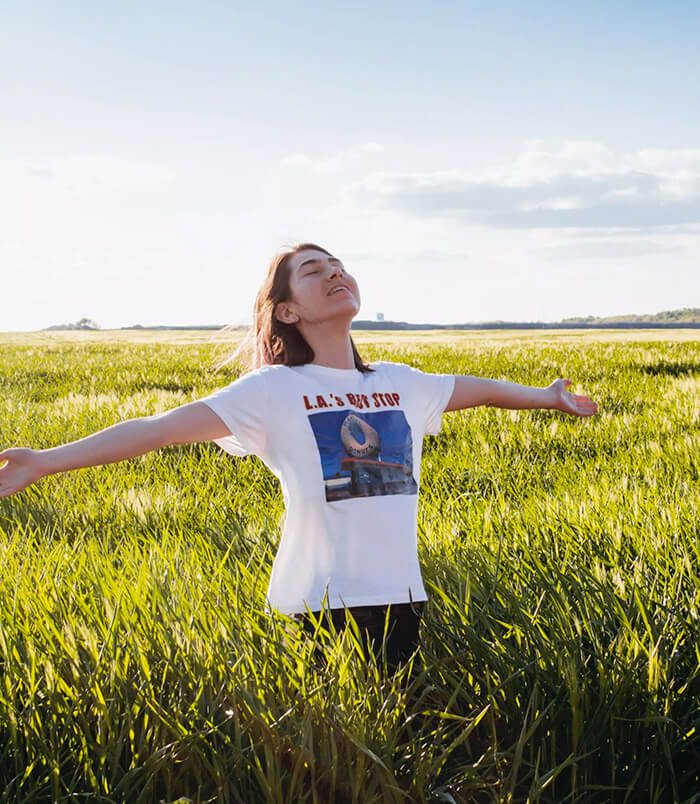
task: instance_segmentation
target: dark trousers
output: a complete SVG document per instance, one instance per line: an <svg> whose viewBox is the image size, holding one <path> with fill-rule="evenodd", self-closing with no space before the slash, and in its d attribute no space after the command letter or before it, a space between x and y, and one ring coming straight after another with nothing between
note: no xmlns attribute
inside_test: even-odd
<svg viewBox="0 0 700 804"><path fill-rule="evenodd" d="M322 627L330 631L329 618L338 632L346 626L348 611L353 616L363 640L363 646L373 652L380 667L382 662L382 645L386 653L387 669L391 672L395 671L400 663L405 663L419 645L419 627L424 605L424 601L406 603L342 608L319 611L294 615L294 618L300 621L305 631L312 635L316 629L316 623L323 612ZM385 623L388 609L388 623Z"/></svg>

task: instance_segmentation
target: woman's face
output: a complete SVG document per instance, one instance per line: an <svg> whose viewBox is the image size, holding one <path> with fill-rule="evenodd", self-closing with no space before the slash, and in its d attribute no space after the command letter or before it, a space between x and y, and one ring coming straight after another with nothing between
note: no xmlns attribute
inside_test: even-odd
<svg viewBox="0 0 700 804"><path fill-rule="evenodd" d="M298 322L318 323L330 318L343 317L354 317L360 309L360 297L358 285L353 277L345 271L343 264L339 259L314 249L305 249L291 256L288 261L291 298L280 305L282 315L286 315L290 311L292 316L296 315Z"/></svg>

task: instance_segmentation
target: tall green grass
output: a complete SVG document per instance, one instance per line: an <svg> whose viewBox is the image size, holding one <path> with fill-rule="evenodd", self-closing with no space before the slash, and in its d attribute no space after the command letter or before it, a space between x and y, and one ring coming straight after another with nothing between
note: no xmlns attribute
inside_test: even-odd
<svg viewBox="0 0 700 804"><path fill-rule="evenodd" d="M261 802L542 801L700 801L700 561L699 494L700 352L697 341L520 341L516 333L508 340L463 339L451 344L363 344L366 358L405 361L429 371L473 374L541 386L565 376L600 405L597 416L582 420L555 412L481 408L445 414L443 432L425 443L419 515L419 555L430 600L421 625L421 647L412 664L392 676L363 653L352 632L319 634L327 662L313 661L313 644L293 630L287 618L265 615L265 595L283 511L278 482L255 458L233 459L211 443L172 447L125 462L45 478L22 493L0 501L0 801L88 800L110 802L203 801ZM232 367L213 373L214 344L63 342L43 344L4 343L0 352L0 446L55 447L127 418L157 413L203 396L236 376Z"/></svg>

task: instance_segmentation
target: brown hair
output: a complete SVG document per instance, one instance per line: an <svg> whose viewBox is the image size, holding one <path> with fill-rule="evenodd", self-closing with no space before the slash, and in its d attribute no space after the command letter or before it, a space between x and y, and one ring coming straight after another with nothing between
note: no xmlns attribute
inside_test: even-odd
<svg viewBox="0 0 700 804"><path fill-rule="evenodd" d="M278 364L290 366L301 365L312 362L314 358L314 351L294 324L286 324L278 320L274 314L277 305L291 298L289 263L290 257L303 250L311 249L321 251L329 256L333 256L329 251L315 244L307 242L288 247L274 256L269 266L267 274L257 294L254 307L253 324L245 339L232 356L220 364L217 368L237 358L244 352L251 352L248 362L251 370L267 365L274 365ZM374 371L361 358L351 337L350 340L356 369L362 372Z"/></svg>

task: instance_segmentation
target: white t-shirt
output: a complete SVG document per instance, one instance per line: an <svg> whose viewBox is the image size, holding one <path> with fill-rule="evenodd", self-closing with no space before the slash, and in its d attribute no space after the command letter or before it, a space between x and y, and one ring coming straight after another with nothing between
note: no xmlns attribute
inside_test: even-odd
<svg viewBox="0 0 700 804"><path fill-rule="evenodd" d="M288 615L304 611L427 600L417 555L417 507L423 437L440 432L442 415L454 389L454 374L429 374L401 363L377 362L369 365L376 371L345 370L309 364L301 366L266 366L246 374L227 386L202 399L223 421L232 435L214 441L224 450L235 456L254 454L280 479L286 511L285 522L268 589L268 607Z"/></svg>

